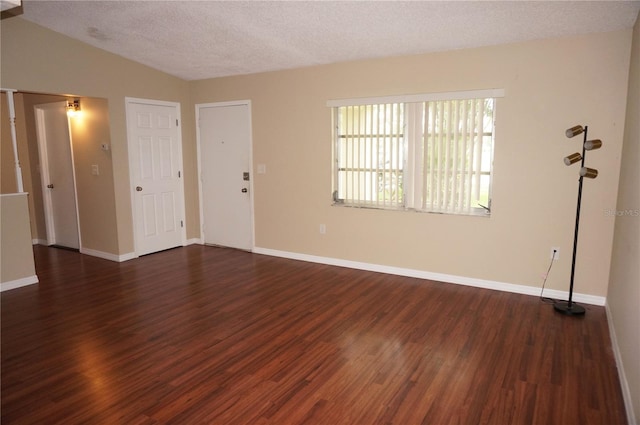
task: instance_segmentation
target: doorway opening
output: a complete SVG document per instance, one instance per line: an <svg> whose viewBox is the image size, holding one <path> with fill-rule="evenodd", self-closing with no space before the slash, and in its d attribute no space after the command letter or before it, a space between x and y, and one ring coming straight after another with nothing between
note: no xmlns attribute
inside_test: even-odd
<svg viewBox="0 0 640 425"><path fill-rule="evenodd" d="M113 165L112 161L109 107L107 99L66 95L48 94L16 90L14 92L17 151L22 172L23 190L27 193L30 228L30 238L33 244L48 245L53 244L78 249L82 253L121 262L119 253ZM63 145L71 159L66 171L69 180L75 181L75 189L70 190L76 199L59 203L63 220L76 224L67 226L72 230L76 228L78 241L69 243L59 237L60 233L56 228L56 237L48 236L48 228L51 221L45 212L46 192L57 192L63 183L46 177L39 145L38 113L47 115L52 110L58 110L77 100L80 111L75 117L70 118L60 110L58 126L61 131L67 129L68 135L60 137L51 136L51 141L56 145L52 150L60 150L58 144ZM2 155L2 193L13 193L17 191L16 179L13 175L13 158L9 155ZM4 135L6 126L2 126L3 131L2 144L3 154L10 139ZM49 160L49 167L59 165L59 160ZM2 102L6 101L4 91Z"/></svg>
<svg viewBox="0 0 640 425"><path fill-rule="evenodd" d="M66 102L53 102L55 103L38 104L34 106L39 157L39 167L43 196L43 210L45 218L47 241L47 245L56 246L79 250L80 246L80 232L78 218L78 209L76 193L76 180L73 156L73 147L70 128L70 118L67 114Z"/></svg>

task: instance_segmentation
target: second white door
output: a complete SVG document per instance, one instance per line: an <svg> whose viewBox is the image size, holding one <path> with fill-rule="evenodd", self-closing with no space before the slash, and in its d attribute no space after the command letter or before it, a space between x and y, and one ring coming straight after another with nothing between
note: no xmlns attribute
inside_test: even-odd
<svg viewBox="0 0 640 425"><path fill-rule="evenodd" d="M36 119L37 137L39 149L40 168L43 190L44 206L48 244L77 249L80 248L72 153L68 120L65 101L54 103L37 105L34 107Z"/></svg>
<svg viewBox="0 0 640 425"><path fill-rule="evenodd" d="M249 102L197 105L199 157L201 184L201 200L202 236L203 243L246 250L251 250L253 245L253 226L251 192L251 123Z"/></svg>
<svg viewBox="0 0 640 425"><path fill-rule="evenodd" d="M185 238L184 219L184 192L182 178L182 155L179 118L179 105L173 103L127 98L127 119L131 176L136 254L142 255L184 245Z"/></svg>

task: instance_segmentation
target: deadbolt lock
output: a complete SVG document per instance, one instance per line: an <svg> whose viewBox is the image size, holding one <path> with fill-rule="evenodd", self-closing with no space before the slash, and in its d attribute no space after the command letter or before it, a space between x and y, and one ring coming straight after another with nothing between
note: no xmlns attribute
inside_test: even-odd
<svg viewBox="0 0 640 425"><path fill-rule="evenodd" d="M248 172L243 172L243 180L245 181L249 181L250 179L250 173Z"/></svg>

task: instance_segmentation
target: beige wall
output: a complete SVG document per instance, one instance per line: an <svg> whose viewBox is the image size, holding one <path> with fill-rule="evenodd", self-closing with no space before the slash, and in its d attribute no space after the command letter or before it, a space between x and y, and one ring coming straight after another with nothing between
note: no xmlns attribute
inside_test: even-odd
<svg viewBox="0 0 640 425"><path fill-rule="evenodd" d="M111 142L109 125L108 102L104 99L84 97L80 99L82 111L77 116L70 119L70 124L78 205L78 214L82 247L102 252L118 253L118 246L115 232L105 233L104 229L113 229L117 228L116 217L113 163L111 155ZM98 166L98 175L91 174L93 165ZM102 150L101 144L108 144L109 150Z"/></svg>
<svg viewBox="0 0 640 425"><path fill-rule="evenodd" d="M252 103L254 164L267 164L267 174L254 174L256 241L257 247L538 287L549 262L550 247L561 247L560 258L549 277L548 288L568 290L577 191L578 167L565 167L561 158L580 149L580 140L566 140L563 130L577 124L589 125L591 137L604 140L604 148L589 155L588 165L600 169L600 177L585 184L576 289L578 293L606 296L614 222L603 210L615 208L629 64L630 31L608 33L449 52L320 66L286 71L198 81L190 85L193 103L250 99ZM505 88L506 96L498 101L493 196L493 212L491 218L368 210L331 206L331 122L327 99L482 89ZM318 233L321 222L328 227L325 236Z"/></svg>
<svg viewBox="0 0 640 425"><path fill-rule="evenodd" d="M607 300L612 328L617 340L620 358L629 391L627 401L637 421L640 421L640 335L640 263L640 175L639 171L640 161L640 18L634 28L629 83L628 87L627 106L619 187L616 211L622 215L616 216L611 270Z"/></svg>
<svg viewBox="0 0 640 425"><path fill-rule="evenodd" d="M4 284L30 279L32 284L35 279L35 268L30 235L27 194L1 194L0 199L1 218L0 227L0 282Z"/></svg>
<svg viewBox="0 0 640 425"><path fill-rule="evenodd" d="M106 99L108 103L109 129L111 141L111 158L113 165L113 195L93 192L87 202L91 204L100 204L104 196L115 199L115 217L89 216L87 225L96 232L91 238L108 240L114 233L117 237L117 251L108 253L123 255L134 251L126 133L125 96L178 102L182 104L182 127L185 183L187 238L199 237L197 197L196 160L194 137L194 115L187 82L61 35L19 18L12 18L1 21L1 65L0 79L2 87L34 92L71 95ZM112 228L107 224L116 222L118 227Z"/></svg>

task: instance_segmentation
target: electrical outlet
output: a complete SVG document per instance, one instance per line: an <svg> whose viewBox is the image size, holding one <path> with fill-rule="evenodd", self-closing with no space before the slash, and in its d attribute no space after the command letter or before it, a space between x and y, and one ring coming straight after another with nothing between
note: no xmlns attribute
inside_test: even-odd
<svg viewBox="0 0 640 425"><path fill-rule="evenodd" d="M554 260L555 261L559 260L560 252L560 248L558 247L552 247L550 250L550 259Z"/></svg>

